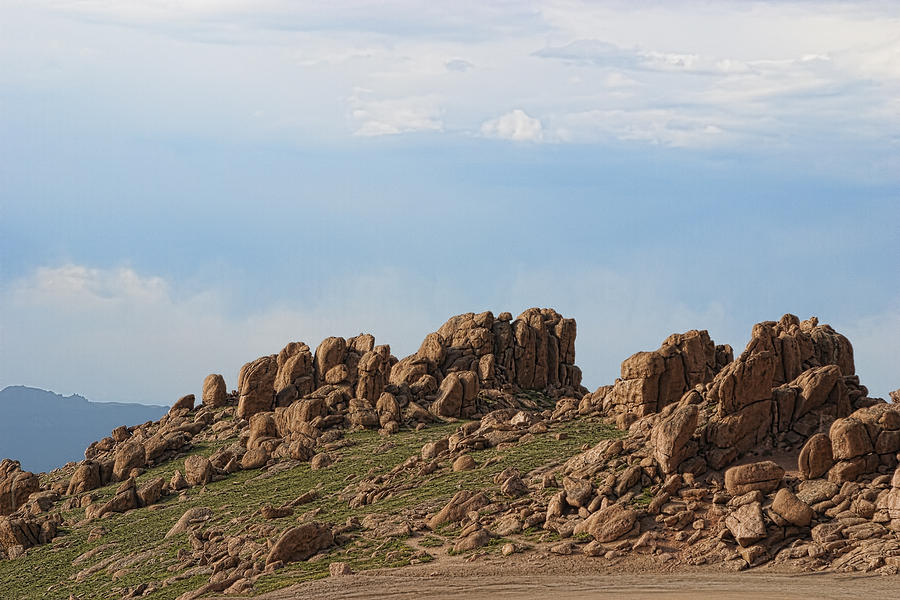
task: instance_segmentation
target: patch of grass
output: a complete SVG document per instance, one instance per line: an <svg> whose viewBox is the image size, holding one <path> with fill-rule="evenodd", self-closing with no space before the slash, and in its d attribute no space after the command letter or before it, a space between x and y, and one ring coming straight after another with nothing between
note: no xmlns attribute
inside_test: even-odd
<svg viewBox="0 0 900 600"><path fill-rule="evenodd" d="M445 540L439 537L432 535L427 535L417 543L423 547L440 547L445 544Z"/></svg>
<svg viewBox="0 0 900 600"><path fill-rule="evenodd" d="M406 484L409 488L369 505L351 509L345 491L351 491L365 474L386 474L418 452L424 444L452 434L460 423L442 424L417 431L404 430L386 440L373 430L346 434L347 445L333 452L339 460L328 468L312 471L307 463L267 476L263 470L239 471L220 481L163 499L158 505L82 524L84 508L62 512L66 523L54 543L30 549L23 558L0 561L0 599L31 600L75 596L83 600L104 600L121 596L121 589L145 582L160 582L180 573L168 570L178 564L177 554L180 549L191 550L186 533L164 540L165 534L189 508L205 506L213 510L214 518L204 526L222 529L227 535L245 532L248 526L260 523L285 529L296 524L299 517L307 511L317 511L316 520L341 525L350 517L401 515L405 509L437 510L462 488L499 495L493 476L507 467L515 467L524 475L550 463L559 464L580 451L583 445L593 445L604 439L619 437L623 434L609 426L581 419L553 425L552 432L565 431L565 439L557 440L552 434L540 435L505 450L489 449L470 452L480 466L493 459L497 461L470 471L452 472L448 460L432 475L420 476L417 469L406 469L395 477L394 484ZM355 570L404 566L414 559L423 562L431 560L401 539L386 541L368 540L364 531L355 541L306 562L293 563L271 575L259 578L254 590L259 593L327 576L329 562L347 562ZM189 454L150 469L138 478L138 485L155 477L170 478L190 454L210 455L219 448L236 441L232 439L197 444ZM314 501L296 508L294 516L265 522L258 510L263 504L281 506L314 487L319 493ZM207 577L200 575L178 581L147 596L153 600L172 600L207 581ZM119 568L107 567L76 581L75 574L115 555L123 559L143 553L141 561ZM459 534L457 525L446 525L420 542L421 547L444 545L439 536L449 537ZM112 545L78 566L71 564L77 557L104 544ZM112 497L119 484L112 484L93 492L101 503ZM100 526L108 531L98 539L88 542L90 531ZM536 529L525 533L533 537L546 533ZM501 538L492 542L496 548L506 542Z"/></svg>
<svg viewBox="0 0 900 600"><path fill-rule="evenodd" d="M641 489L641 493L632 500L632 504L639 507L646 508L651 503L653 499L653 495L650 487L645 487Z"/></svg>

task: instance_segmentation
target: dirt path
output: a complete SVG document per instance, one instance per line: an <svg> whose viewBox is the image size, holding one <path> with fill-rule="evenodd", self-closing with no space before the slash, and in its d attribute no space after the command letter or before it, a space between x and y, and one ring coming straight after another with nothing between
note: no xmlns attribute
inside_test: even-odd
<svg viewBox="0 0 900 600"><path fill-rule="evenodd" d="M319 600L345 600L371 598L384 598L392 600L434 600L454 597L469 600L530 600L562 598L576 600L602 599L641 600L766 600L803 599L844 600L853 598L876 600L900 598L900 577L829 574L795 574L762 572L742 573L698 571L669 573L654 571L652 565L630 564L621 572L598 572L596 562L578 557L524 557L488 558L471 563L454 560L398 569L372 571L344 577L335 577L292 587L260 597L265 600L296 600L309 598Z"/></svg>

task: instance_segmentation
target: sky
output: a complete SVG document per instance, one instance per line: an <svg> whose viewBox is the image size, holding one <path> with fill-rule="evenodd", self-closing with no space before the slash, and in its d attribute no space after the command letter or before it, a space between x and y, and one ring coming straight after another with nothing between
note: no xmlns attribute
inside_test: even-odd
<svg viewBox="0 0 900 600"><path fill-rule="evenodd" d="M753 324L789 313L818 317L852 339L860 379L880 398L900 386L900 10L898 2L610 1L475 2L223 0L0 0L0 386L24 384L96 400L169 404L185 393L199 394L206 373L222 373L231 389L242 364L299 339L314 346L326 336L371 332L400 358L415 351L423 338L453 314L550 306L578 321L577 359L589 388L613 382L624 357L655 348L672 332L707 328L715 341L743 349Z"/></svg>

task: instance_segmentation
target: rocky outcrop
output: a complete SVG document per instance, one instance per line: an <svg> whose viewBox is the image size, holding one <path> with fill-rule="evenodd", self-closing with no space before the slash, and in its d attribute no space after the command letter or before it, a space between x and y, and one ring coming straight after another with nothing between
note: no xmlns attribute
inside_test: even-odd
<svg viewBox="0 0 900 600"><path fill-rule="evenodd" d="M732 358L731 346L716 346L706 330L693 330L682 334L673 334L666 339L658 350L650 352L639 352L626 359L621 366L621 377L615 384L604 400L604 409L610 413L629 413L637 417L642 417L662 410L665 406L677 402L689 390L700 384L708 383Z"/></svg>
<svg viewBox="0 0 900 600"><path fill-rule="evenodd" d="M501 313L496 319L492 312L468 313L452 317L435 332L426 336L417 352L399 361L390 371L390 388L402 405L411 402L428 407L433 414L441 416L467 417L482 411L476 404L479 390L513 394L523 390L537 390L554 397L582 395L586 392L581 386L581 371L574 363L576 326L574 320L564 318L552 309L531 308L525 311L514 320L510 313Z"/></svg>

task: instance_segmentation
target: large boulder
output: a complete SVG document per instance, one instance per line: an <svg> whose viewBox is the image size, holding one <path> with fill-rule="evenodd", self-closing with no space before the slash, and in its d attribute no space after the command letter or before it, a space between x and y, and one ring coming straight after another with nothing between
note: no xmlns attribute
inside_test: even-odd
<svg viewBox="0 0 900 600"><path fill-rule="evenodd" d="M214 474L214 469L209 459L199 455L192 455L185 460L184 467L184 478L190 486L204 485L212 481Z"/></svg>
<svg viewBox="0 0 900 600"><path fill-rule="evenodd" d="M74 495L93 490L101 487L100 465L96 462L86 460L79 465L75 470L70 480L67 490L67 495Z"/></svg>
<svg viewBox="0 0 900 600"><path fill-rule="evenodd" d="M687 444L693 435L698 423L699 411L696 405L688 404L677 408L668 416L662 419L653 429L651 435L651 442L654 448L654 456L662 471L667 474L675 472L680 464L687 458Z"/></svg>
<svg viewBox="0 0 900 600"><path fill-rule="evenodd" d="M731 347L717 347L710 338L707 331L692 330L681 334L673 334L664 341L659 349L651 352L638 352L621 363L621 378L617 381L606 399L607 409L616 412L626 412L641 417L660 411L667 406L676 402L689 390L697 385L710 382L726 361L731 361Z"/></svg>
<svg viewBox="0 0 900 600"><path fill-rule="evenodd" d="M173 414L177 411L182 410L193 410L195 402L195 394L188 394L180 398L174 403L170 409L169 414Z"/></svg>
<svg viewBox="0 0 900 600"><path fill-rule="evenodd" d="M52 532L49 536L46 532L42 537L42 524L31 518L20 518L0 517L0 548L8 551L17 546L26 549L45 543L55 536L56 530L54 521L47 521L48 525L52 525Z"/></svg>
<svg viewBox="0 0 900 600"><path fill-rule="evenodd" d="M799 527L807 527L810 523L814 515L812 508L800 499L788 489L782 488L777 493L772 504L772 510L777 514L790 523Z"/></svg>
<svg viewBox="0 0 900 600"><path fill-rule="evenodd" d="M204 379L202 391L202 405L214 408L224 406L226 402L227 390L224 378L221 374L210 374Z"/></svg>
<svg viewBox="0 0 900 600"><path fill-rule="evenodd" d="M8 515L14 512L27 501L28 497L40 489L39 478L33 473L21 470L20 463L9 459L5 459L0 462L0 515Z"/></svg>
<svg viewBox="0 0 900 600"><path fill-rule="evenodd" d="M617 540L629 533L634 529L638 514L632 510L616 504L612 505L593 514L575 527L574 532L577 535L588 533L598 542L605 543Z"/></svg>
<svg viewBox="0 0 900 600"><path fill-rule="evenodd" d="M733 496L739 496L755 490L758 490L765 494L774 491L779 487L784 475L784 469L772 461L764 461L731 467L725 473L725 487L727 492Z"/></svg>
<svg viewBox="0 0 900 600"><path fill-rule="evenodd" d="M739 507L726 517L725 524L739 545L743 547L747 547L757 542L766 536L766 529L760 502L750 502Z"/></svg>
<svg viewBox="0 0 900 600"><path fill-rule="evenodd" d="M833 456L835 460L847 460L863 456L874 451L874 447L864 423L855 418L850 417L838 419L833 422L829 431L829 438L831 439Z"/></svg>
<svg viewBox="0 0 900 600"><path fill-rule="evenodd" d="M262 357L244 365L239 372L238 386L239 396L237 414L239 418L248 419L255 413L273 411L274 399L274 383L277 372L276 356L272 355Z"/></svg>
<svg viewBox="0 0 900 600"><path fill-rule="evenodd" d="M334 538L331 530L327 525L316 522L310 522L285 531L272 548L266 559L266 565L278 562L286 563L305 560L334 544Z"/></svg>
<svg viewBox="0 0 900 600"><path fill-rule="evenodd" d="M291 342L280 351L276 358L277 371L274 383L274 390L277 399L276 404L285 407L297 399L312 393L315 389L313 358L310 349L304 342Z"/></svg>
<svg viewBox="0 0 900 600"><path fill-rule="evenodd" d="M274 438L279 437L278 431L276 426L275 413L271 412L264 412L253 415L249 420L249 437L247 441L247 448L252 449L256 448L264 441Z"/></svg>
<svg viewBox="0 0 900 600"><path fill-rule="evenodd" d="M475 403L478 392L478 380L476 374L470 371L452 372L444 378L438 391L438 396L430 407L430 411L437 416L454 418L469 417L475 412Z"/></svg>
<svg viewBox="0 0 900 600"><path fill-rule="evenodd" d="M333 368L344 363L348 351L347 344L347 340L341 337L328 337L322 341L316 350L314 358L316 387L325 385L326 379L326 374Z"/></svg>
<svg viewBox="0 0 900 600"><path fill-rule="evenodd" d="M113 468L113 476L115 481L120 481L128 479L133 469L141 469L147 467L146 452L144 445L137 440L129 440L119 445L115 453Z"/></svg>
<svg viewBox="0 0 900 600"><path fill-rule="evenodd" d="M834 464L831 439L823 433L819 433L810 437L804 445L798 457L798 468L801 478L806 479L815 479L823 476Z"/></svg>

